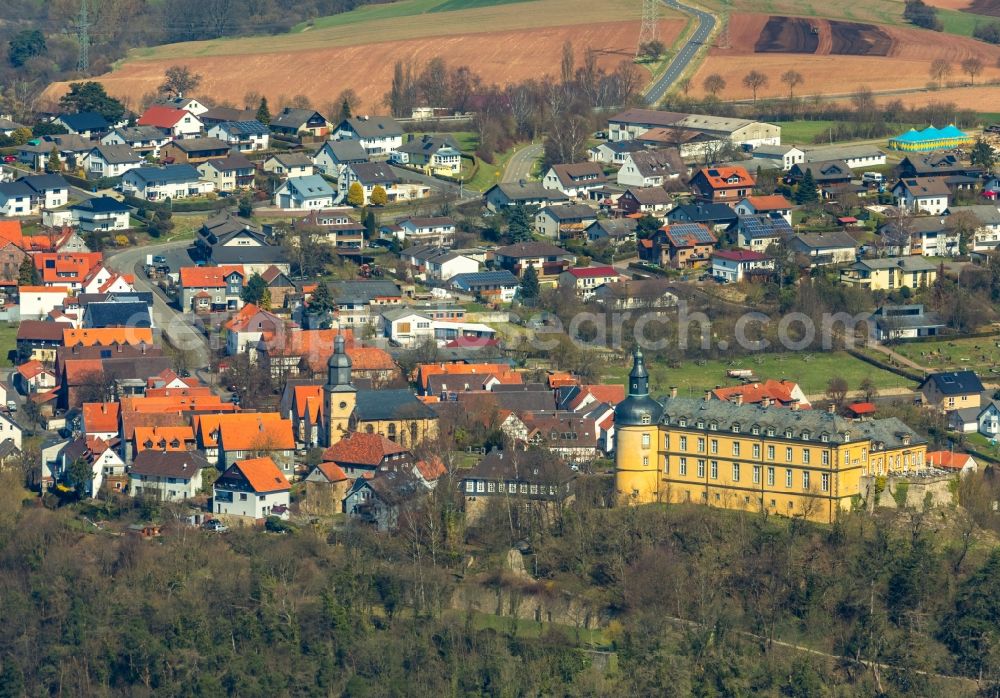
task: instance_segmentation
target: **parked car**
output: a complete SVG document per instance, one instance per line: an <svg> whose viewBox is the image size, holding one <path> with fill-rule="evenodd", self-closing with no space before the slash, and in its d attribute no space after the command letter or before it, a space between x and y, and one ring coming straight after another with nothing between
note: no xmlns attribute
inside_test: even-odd
<svg viewBox="0 0 1000 698"><path fill-rule="evenodd" d="M7 155L3 157L3 162L6 163L13 163L17 161L17 157L13 155Z"/></svg>
<svg viewBox="0 0 1000 698"><path fill-rule="evenodd" d="M220 521L216 519L211 519L202 523L202 527L206 530L217 532L225 532L229 530L227 526Z"/></svg>
<svg viewBox="0 0 1000 698"><path fill-rule="evenodd" d="M7 401L7 408L9 412L16 412L18 408L17 402L12 400L8 400L10 401Z"/></svg>

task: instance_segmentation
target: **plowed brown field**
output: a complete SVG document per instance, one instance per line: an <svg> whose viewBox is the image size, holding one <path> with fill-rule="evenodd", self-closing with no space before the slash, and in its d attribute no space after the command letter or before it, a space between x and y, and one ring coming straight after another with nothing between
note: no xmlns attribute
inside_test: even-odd
<svg viewBox="0 0 1000 698"><path fill-rule="evenodd" d="M833 55L835 33L831 31L830 21L809 19L820 28L817 53L758 53L755 48L770 17L762 14L736 14L731 17L728 49L712 48L692 81L692 93L703 94L702 83L707 74L717 73L725 79L727 86L718 96L722 99L748 99L753 93L740 83L749 70L756 69L769 76L770 84L757 92L759 98L786 95L788 90L780 81L781 74L790 69L802 74L805 82L796 88L797 95L851 93L863 84L877 90L925 87L931 80L929 73L930 63L937 58L944 58L953 64L952 82L967 79L961 72L960 62L970 56L979 56L986 67L976 81L1000 79L1000 69L996 68L1000 53L1000 48L963 37L908 28L877 26L878 33L888 36L888 49L883 39L872 46L879 51L885 51L885 55Z"/></svg>
<svg viewBox="0 0 1000 698"><path fill-rule="evenodd" d="M144 95L156 90L167 67L181 62L203 76L198 92L216 99L241 104L245 94L252 91L266 96L271 104L280 105L296 95L305 95L318 107L330 103L340 91L350 88L359 94L362 110L369 112L383 111L382 100L390 86L394 62L399 60L418 68L434 57L441 56L452 66L468 65L488 83L505 84L559 73L562 45L571 39L580 61L587 47L598 50L598 64L610 70L634 54L639 28L638 22L630 21L513 31L476 33L358 45L280 52L264 52L253 54L197 56L185 59L137 60L125 63L121 69L97 78L113 96L124 98L135 109ZM669 45L684 27L681 20L662 20L659 35ZM67 88L58 82L47 90L46 98L58 98Z"/></svg>

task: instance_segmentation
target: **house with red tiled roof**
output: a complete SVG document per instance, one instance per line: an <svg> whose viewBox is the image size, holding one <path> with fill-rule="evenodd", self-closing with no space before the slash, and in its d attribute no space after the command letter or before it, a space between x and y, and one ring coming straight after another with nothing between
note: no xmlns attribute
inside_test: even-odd
<svg viewBox="0 0 1000 698"><path fill-rule="evenodd" d="M82 290L85 280L93 280L91 273L95 268L102 267L103 259L103 254L99 252L83 252L75 253L53 252L44 252L32 255L32 259L41 281L41 285L67 287L74 292L78 292ZM105 270L107 276L101 280L102 284L111 273Z"/></svg>
<svg viewBox="0 0 1000 698"><path fill-rule="evenodd" d="M42 362L34 359L18 366L13 379L15 388L24 395L47 392L55 388L57 382L54 370L45 366Z"/></svg>
<svg viewBox="0 0 1000 698"><path fill-rule="evenodd" d="M215 482L213 488L212 511L218 515L243 517L258 521L273 516L288 518L291 486L286 476L275 462L269 456L238 460L231 464Z"/></svg>
<svg viewBox="0 0 1000 698"><path fill-rule="evenodd" d="M85 347L92 347L96 346L111 347L118 345L141 346L153 346L153 329L146 327L108 327L104 328L63 328L63 346L69 348L80 346Z"/></svg>
<svg viewBox="0 0 1000 698"><path fill-rule="evenodd" d="M533 411L524 413L520 416L528 431L527 441L529 445L544 448L570 462L579 462L588 461L598 456L598 449L601 443L596 422L593 418L564 411Z"/></svg>
<svg viewBox="0 0 1000 698"><path fill-rule="evenodd" d="M237 413L222 416L218 430L219 465L224 468L241 459L258 455L266 455L274 461L286 475L292 475L294 468L294 460L295 441L290 420L283 419L276 413Z"/></svg>
<svg viewBox="0 0 1000 698"><path fill-rule="evenodd" d="M507 363L465 363L461 362L451 363L439 363L419 364L415 371L415 381L421 394L428 394L431 388L430 377L438 375L479 375L496 376L501 383L523 382L519 378L509 377L505 374L516 373Z"/></svg>
<svg viewBox="0 0 1000 698"><path fill-rule="evenodd" d="M300 504L300 508L303 513L314 515L327 515L343 512L343 500L351 486L352 480L339 465L333 462L323 462L316 465L304 480L306 493L305 497Z"/></svg>
<svg viewBox="0 0 1000 698"><path fill-rule="evenodd" d="M107 440L117 437L119 433L120 402L87 402L82 405L82 421L84 433L89 436L97 437Z"/></svg>
<svg viewBox="0 0 1000 698"><path fill-rule="evenodd" d="M180 426L157 426L137 426L134 432L133 440L133 453L137 454L147 450L154 450L162 452L183 451L194 450L196 442L193 429L190 425Z"/></svg>
<svg viewBox="0 0 1000 698"><path fill-rule="evenodd" d="M735 210L738 215L765 215L783 218L790 226L792 222L792 212L793 204L782 195L769 195L765 196L747 196L737 204Z"/></svg>
<svg viewBox="0 0 1000 698"><path fill-rule="evenodd" d="M81 436L65 446L59 456L58 466L53 474L57 481L66 481L71 466L78 461L90 466L91 476L82 486L83 496L96 497L104 486L111 491L124 491L127 485L124 462L114 448L116 440L107 441L99 437Z"/></svg>
<svg viewBox="0 0 1000 698"><path fill-rule="evenodd" d="M770 278L775 272L775 259L761 252L741 249L732 250L717 250L713 252L711 257L712 263L711 272L713 277L722 282L734 283L753 278L760 280Z"/></svg>
<svg viewBox="0 0 1000 698"><path fill-rule="evenodd" d="M978 465L974 458L968 454L941 450L939 451L927 451L925 458L925 463L929 466L959 473L964 476L971 472L976 472L978 469Z"/></svg>
<svg viewBox="0 0 1000 698"><path fill-rule="evenodd" d="M747 196L751 195L756 182L754 177L749 174L745 168L736 166L701 168L692 178L690 184L692 192L698 200L713 203L722 203L734 207Z"/></svg>
<svg viewBox="0 0 1000 698"><path fill-rule="evenodd" d="M197 136L202 132L203 124L197 116L185 110L161 105L152 105L140 116L137 122L138 126L150 126L156 128L165 134L175 139L183 139Z"/></svg>
<svg viewBox="0 0 1000 698"><path fill-rule="evenodd" d="M607 283L614 283L625 279L612 265L597 266L570 268L560 274L558 280L560 288L571 289L584 300L588 299L593 296L596 288Z"/></svg>
<svg viewBox="0 0 1000 698"><path fill-rule="evenodd" d="M243 303L241 296L244 287L249 276L241 265L223 265L225 266L203 267L193 266L181 267L179 271L180 304L182 309L197 312L207 312L239 309Z"/></svg>
<svg viewBox="0 0 1000 698"><path fill-rule="evenodd" d="M325 402L322 385L301 384L293 386L291 417L294 432L297 442L307 448L315 447L322 442L325 422L324 407Z"/></svg>
<svg viewBox="0 0 1000 698"><path fill-rule="evenodd" d="M271 312L252 303L248 303L238 310L224 326L226 333L226 350L228 355L232 356L242 353L247 353L252 361L256 360L258 344L265 334L274 335L286 330L290 330L298 326L294 323L283 319Z"/></svg>
<svg viewBox="0 0 1000 698"><path fill-rule="evenodd" d="M330 329L300 330L294 327L288 327L272 336L265 334L258 344L257 353L262 366L268 369L275 381L291 376L325 376L328 361L334 350L334 340L342 332L345 339L345 352L350 357L352 365L351 375L355 378L366 378L382 386L399 375L399 370L391 356L380 348L365 345L354 340L352 331L348 329Z"/></svg>
<svg viewBox="0 0 1000 698"><path fill-rule="evenodd" d="M709 392L712 399L724 400L740 404L748 404L765 405L771 407L790 407L794 409L811 409L811 404L798 384L792 381L783 379L779 380L769 379L762 382L753 382L737 386L717 388Z"/></svg>
<svg viewBox="0 0 1000 698"><path fill-rule="evenodd" d="M661 266L679 269L692 269L707 265L717 244L717 238L709 227L701 223L673 223L666 226L657 232L652 239L652 244L649 249L640 248L640 256Z"/></svg>
<svg viewBox="0 0 1000 698"><path fill-rule="evenodd" d="M409 450L380 434L354 432L347 434L336 443L324 451L322 461L336 463L349 477L354 478L380 470L409 471L414 463L412 454Z"/></svg>

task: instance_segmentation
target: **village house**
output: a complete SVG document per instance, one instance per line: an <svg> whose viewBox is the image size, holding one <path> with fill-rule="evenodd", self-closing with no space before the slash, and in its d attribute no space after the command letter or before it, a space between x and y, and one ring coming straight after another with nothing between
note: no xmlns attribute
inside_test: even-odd
<svg viewBox="0 0 1000 698"><path fill-rule="evenodd" d="M62 166L68 169L76 169L84 157L94 146L94 142L81 136L69 134L45 136L32 139L26 143L17 147L17 160L36 171L45 169L54 149Z"/></svg>
<svg viewBox="0 0 1000 698"><path fill-rule="evenodd" d="M286 329L286 321L274 314L252 303L248 303L238 310L224 325L226 332L226 352L229 356L244 353L249 355L251 361L255 361L258 345L265 334L273 335Z"/></svg>
<svg viewBox="0 0 1000 698"><path fill-rule="evenodd" d="M403 144L403 130L399 123L390 117L376 116L361 116L346 119L338 125L333 135L333 140L358 140L369 156L388 156L397 151Z"/></svg>
<svg viewBox="0 0 1000 698"><path fill-rule="evenodd" d="M899 176L903 179L909 178L967 176L980 177L983 173L983 168L966 162L952 151L941 152L919 155L909 155L902 160L898 167Z"/></svg>
<svg viewBox="0 0 1000 698"><path fill-rule="evenodd" d="M965 433L979 433L991 440L1000 438L1000 401L989 399L989 393L983 397L981 406L953 410L948 413L949 427L954 430Z"/></svg>
<svg viewBox="0 0 1000 698"><path fill-rule="evenodd" d="M317 112L309 109L301 109L285 107L282 111L273 117L269 125L272 133L301 141L326 138L330 133L330 125L324 116Z"/></svg>
<svg viewBox="0 0 1000 698"><path fill-rule="evenodd" d="M346 435L323 452L322 461L326 463L336 463L350 479L361 478L379 471L410 471L414 462L414 457L409 449L380 434L354 432Z"/></svg>
<svg viewBox="0 0 1000 698"><path fill-rule="evenodd" d="M325 141L313 155L312 160L316 169L321 173L339 179L345 166L368 162L370 157L358 140L343 140L341 141Z"/></svg>
<svg viewBox="0 0 1000 698"><path fill-rule="evenodd" d="M971 408L978 408L982 407L981 398L984 388L981 381L974 371L970 370L932 373L926 376L918 388L924 404L942 412Z"/></svg>
<svg viewBox="0 0 1000 698"><path fill-rule="evenodd" d="M831 161L820 161L799 163L793 166L789 172L789 179L800 184L807 171L810 172L815 183L822 190L832 186L850 184L853 174L847 163L841 159Z"/></svg>
<svg viewBox="0 0 1000 698"><path fill-rule="evenodd" d="M409 472L389 471L378 471L373 477L356 479L344 499L344 512L350 517L371 525L377 530L385 532L395 530L402 515L419 501L428 491L416 476Z"/></svg>
<svg viewBox="0 0 1000 698"><path fill-rule="evenodd" d="M914 289L927 287L933 284L937 277L938 266L920 257L910 256L859 260L841 272L840 279L841 283L857 286L871 290L892 290L904 287Z"/></svg>
<svg viewBox="0 0 1000 698"><path fill-rule="evenodd" d="M242 305L242 292L248 278L242 266L223 266L207 267L189 266L179 269L180 307L185 311L191 311L202 313L223 310L238 310Z"/></svg>
<svg viewBox="0 0 1000 698"><path fill-rule="evenodd" d="M541 449L522 451L512 449L491 451L473 468L464 472L460 484L460 490L464 497L467 516L474 520L483 514L490 500L498 498L527 507L535 505L545 508L557 506L561 503L568 502L573 497L574 471L563 462Z"/></svg>
<svg viewBox="0 0 1000 698"><path fill-rule="evenodd" d="M203 124L194 114L182 109L178 109L162 105L152 105L137 119L137 126L141 127L146 126L156 128L166 135L173 139L182 139L195 138L200 135L203 129Z"/></svg>
<svg viewBox="0 0 1000 698"><path fill-rule="evenodd" d="M94 140L108 131L110 125L102 115L96 112L89 111L70 114L59 114L52 120L52 124L64 127L69 134L77 135L89 139Z"/></svg>
<svg viewBox="0 0 1000 698"><path fill-rule="evenodd" d="M708 265L717 243L717 238L706 226L699 224L670 224L657 233L656 239L661 251L659 257L659 266L680 269L690 269L702 267Z"/></svg>
<svg viewBox="0 0 1000 698"><path fill-rule="evenodd" d="M269 146L270 134L268 127L255 119L240 121L228 121L206 126L208 137L224 142L231 148L240 152L250 152L267 150Z"/></svg>
<svg viewBox="0 0 1000 698"><path fill-rule="evenodd" d="M495 262L498 267L512 272L517 278L522 278L524 273L529 266L533 267L540 280L554 281L563 271L573 265L576 261L576 256L557 246L544 242L521 242L495 249L494 256Z"/></svg>
<svg viewBox="0 0 1000 698"><path fill-rule="evenodd" d="M605 241L613 247L620 248L635 244L636 238L637 220L633 218L621 218L619 219L599 219L587 227L584 232L588 242L595 243Z"/></svg>
<svg viewBox="0 0 1000 698"><path fill-rule="evenodd" d="M773 160L780 164L778 169L785 171L789 171L793 165L805 162L805 152L793 145L763 145L753 149L752 154L754 159L765 160Z"/></svg>
<svg viewBox="0 0 1000 698"><path fill-rule="evenodd" d="M778 380L768 379L740 385L721 388L716 388L707 395L708 399L726 401L740 405L758 405L777 408L789 408L793 410L810 409L811 405L804 392L797 383L784 379ZM676 397L676 388L671 388L671 397Z"/></svg>
<svg viewBox="0 0 1000 698"><path fill-rule="evenodd" d="M959 231L952 229L946 216L918 216L907 220L901 226L899 221L891 220L880 227L879 232L885 253L898 256L913 255L921 255L931 257L956 256L961 253L961 235Z"/></svg>
<svg viewBox="0 0 1000 698"><path fill-rule="evenodd" d="M21 321L30 320L44 320L52 310L62 307L66 298L73 295L73 290L67 286L31 286L25 285L18 288Z"/></svg>
<svg viewBox="0 0 1000 698"><path fill-rule="evenodd" d="M610 181L599 164L591 162L570 164L560 164L551 166L542 179L543 188L560 191L569 198L586 198L590 190L602 187Z"/></svg>
<svg viewBox="0 0 1000 698"><path fill-rule="evenodd" d="M198 451L167 451L145 450L137 453L128 471L129 480L128 494L133 497L149 497L159 501L181 501L195 497L202 488L202 473L203 469L212 467Z"/></svg>
<svg viewBox="0 0 1000 698"><path fill-rule="evenodd" d="M517 183L500 183L492 186L484 194L484 201L487 208L495 213L509 206L521 205L526 206L543 206L551 204L566 203L570 198L561 191L547 188L540 182L521 182Z"/></svg>
<svg viewBox="0 0 1000 698"><path fill-rule="evenodd" d="M343 198L349 194L350 186L355 182L360 183L364 194L363 205L368 205L375 187L382 187L386 192L388 200L391 202L400 197L400 191L397 186L401 181L394 171L385 163L371 163L370 162L346 165L338 180L338 191Z"/></svg>
<svg viewBox="0 0 1000 698"><path fill-rule="evenodd" d="M335 193L330 184L319 175L308 175L310 176L288 178L275 192L274 201L276 207L285 210L322 209L331 207L334 203Z"/></svg>
<svg viewBox="0 0 1000 698"><path fill-rule="evenodd" d="M452 136L448 134L438 136L430 134L425 134L417 141L411 133L408 141L400 147L392 154L391 159L394 163L411 166L418 169L428 175L436 175L455 176L461 173L461 151L459 146Z"/></svg>
<svg viewBox="0 0 1000 698"><path fill-rule="evenodd" d="M160 167L141 167L127 171L122 178L122 192L128 195L153 201L161 201L168 198L172 200L204 195L214 190L214 184L201 180L199 171L190 164L179 164Z"/></svg>
<svg viewBox="0 0 1000 698"><path fill-rule="evenodd" d="M690 183L691 189L697 199L710 203L722 203L735 207L742 199L751 194L756 182L754 177L741 167L714 167L701 169L695 174Z"/></svg>
<svg viewBox="0 0 1000 698"><path fill-rule="evenodd" d="M82 165L86 171L87 177L93 179L119 177L129 170L141 167L146 161L136 153L127 145L97 145L82 158Z"/></svg>
<svg viewBox="0 0 1000 698"><path fill-rule="evenodd" d="M613 266L600 266L573 268L568 269L559 275L559 287L571 289L585 301L593 296L597 288L605 284L615 283L624 280L622 276Z"/></svg>
<svg viewBox="0 0 1000 698"><path fill-rule="evenodd" d="M408 245L436 245L442 247L451 247L454 243L456 228L455 222L452 218L444 216L438 217L414 217L410 216L397 221L396 228L393 232L395 238Z"/></svg>
<svg viewBox="0 0 1000 698"><path fill-rule="evenodd" d="M417 346L427 341L435 341L439 346L460 338L468 340L490 340L497 334L494 329L484 324L451 320L435 319L431 313L408 307L403 307L384 311L381 318L382 335L399 346L410 347Z"/></svg>
<svg viewBox="0 0 1000 698"><path fill-rule="evenodd" d="M335 248L344 249L360 249L364 246L365 226L351 218L346 212L353 209L341 207L339 208L312 210L300 221L300 225L308 226L318 238Z"/></svg>
<svg viewBox="0 0 1000 698"><path fill-rule="evenodd" d="M630 108L609 118L608 139L612 141L639 139L653 128L677 128L699 132L718 141L728 141L735 145L755 148L765 145L779 145L781 141L781 127L776 125L743 119L635 108Z"/></svg>
<svg viewBox="0 0 1000 698"><path fill-rule="evenodd" d="M349 280L329 283L330 292L336 306L337 317L342 326L350 327L367 324L377 320L383 310L388 306L397 306L402 303L403 295L399 287L394 282L387 280Z"/></svg>
<svg viewBox="0 0 1000 698"><path fill-rule="evenodd" d="M70 469L74 463L80 462L90 467L91 476L83 485L82 490L85 497L97 497L105 485L109 491L123 491L126 485L125 478L125 463L109 442L93 437L80 437L69 442L59 455L60 461L58 472L54 474L56 480L66 480ZM5 418L0 417L0 423L4 422Z"/></svg>
<svg viewBox="0 0 1000 698"><path fill-rule="evenodd" d="M890 342L898 339L911 338L933 337L938 335L945 325L936 313L928 313L922 304L898 305L886 305L879 306L871 315L869 321L874 331L875 338L880 342Z"/></svg>
<svg viewBox="0 0 1000 698"><path fill-rule="evenodd" d="M720 281L728 283L735 283L754 278L766 278L773 276L775 268L775 259L762 253L751 250L717 250L711 256L711 270L712 276Z"/></svg>
<svg viewBox="0 0 1000 698"><path fill-rule="evenodd" d="M630 216L634 214L650 215L661 218L673 207L673 197L662 187L653 186L644 188L630 187L618 198L617 205L619 212L624 216Z"/></svg>
<svg viewBox="0 0 1000 698"><path fill-rule="evenodd" d="M401 259L415 269L417 274L429 279L440 281L446 281L458 274L467 274L479 271L480 265L478 261L454 251L434 245L420 245L403 250L400 254Z"/></svg>
<svg viewBox="0 0 1000 698"><path fill-rule="evenodd" d="M218 454L218 466L225 468L242 459L264 455L271 459L287 477L291 477L294 470L294 455L295 443L290 419L283 419L276 413L243 413L220 415L217 438Z"/></svg>
<svg viewBox="0 0 1000 698"><path fill-rule="evenodd" d="M650 278L638 280L624 280L617 283L606 284L597 288L594 293L595 300L608 308L618 311L633 310L655 311L678 306L678 297L671 289L669 280L661 278Z"/></svg>
<svg viewBox="0 0 1000 698"><path fill-rule="evenodd" d="M10 217L31 215L33 213L32 198L33 192L28 186L21 182L0 182L0 216Z"/></svg>
<svg viewBox="0 0 1000 698"><path fill-rule="evenodd" d="M925 460L928 466L956 473L962 476L978 471L978 465L974 458L968 454L942 450L940 451L928 451Z"/></svg>
<svg viewBox="0 0 1000 698"><path fill-rule="evenodd" d="M150 126L138 126L134 127L124 127L116 128L101 138L101 145L126 145L137 155L144 158L146 157L159 158L161 148L171 141L171 137L156 127Z"/></svg>
<svg viewBox="0 0 1000 698"><path fill-rule="evenodd" d="M738 203L735 209L738 215L765 215L773 217L777 216L783 218L790 226L792 222L792 212L793 204L781 195L771 195L767 196L748 196Z"/></svg>
<svg viewBox="0 0 1000 698"><path fill-rule="evenodd" d="M30 360L18 366L13 375L14 386L21 394L26 396L38 393L44 393L56 388L57 380L54 370L37 360Z"/></svg>
<svg viewBox="0 0 1000 698"><path fill-rule="evenodd" d="M757 252L764 252L773 245L787 240L794 234L791 226L783 217L764 214L765 215L739 215L736 233L738 242L741 246Z"/></svg>
<svg viewBox="0 0 1000 698"><path fill-rule="evenodd" d="M568 237L581 237L585 229L597 220L597 212L589 206L582 204L564 204L553 206L546 206L536 213L534 219L534 228L537 233L552 239L558 239Z"/></svg>
<svg viewBox="0 0 1000 698"><path fill-rule="evenodd" d="M197 165L197 169L202 179L213 184L216 191L231 191L241 188L250 187L254 185L255 169L254 164L241 154L232 154L226 157L209 159Z"/></svg>
<svg viewBox="0 0 1000 698"><path fill-rule="evenodd" d="M100 197L86 199L69 207L74 225L84 232L126 230L131 227L130 208L123 203L105 195Z"/></svg>
<svg viewBox="0 0 1000 698"><path fill-rule="evenodd" d="M321 462L314 467L304 479L305 491L305 499L300 502L300 510L304 513L315 515L327 515L343 513L343 501L352 485L353 481L336 462Z"/></svg>
<svg viewBox="0 0 1000 698"><path fill-rule="evenodd" d="M183 110L200 117L211 109L195 98L187 97L179 95L169 98L157 100L153 103L175 109Z"/></svg>
<svg viewBox="0 0 1000 698"><path fill-rule="evenodd" d="M738 220L738 216L733 208L725 204L700 202L678 206L670 210L667 214L667 220L668 224L681 223L700 223L707 226L717 233L721 233L734 226Z"/></svg>
<svg viewBox="0 0 1000 698"><path fill-rule="evenodd" d="M610 141L600 143L588 149L588 161L620 167L625 163L631 153L645 150L647 146L643 143L633 140L614 142Z"/></svg>
<svg viewBox="0 0 1000 698"><path fill-rule="evenodd" d="M212 506L214 514L243 517L255 521L260 521L272 515L287 519L290 502L290 485L286 476L268 456L236 461L224 471L215 482L213 488Z"/></svg>
<svg viewBox="0 0 1000 698"><path fill-rule="evenodd" d="M816 162L843 161L853 170L869 167L880 167L886 164L886 153L874 145L831 145L812 147L804 149L804 161L808 163Z"/></svg>
<svg viewBox="0 0 1000 698"><path fill-rule="evenodd" d="M519 280L509 271L504 270L500 271L488 271L472 273L462 273L452 276L449 284L458 291L471 294L487 303L508 303L513 301L519 285Z"/></svg>
<svg viewBox="0 0 1000 698"><path fill-rule="evenodd" d="M270 156L263 162L262 168L264 172L276 175L283 179L305 177L314 175L314 164L312 158L303 153L293 152L277 153Z"/></svg>
<svg viewBox="0 0 1000 698"><path fill-rule="evenodd" d="M175 140L161 148L161 159L167 164L181 164L185 163L196 164L210 159L226 157L231 153L231 147L223 141L213 138L196 138L190 139Z"/></svg>
<svg viewBox="0 0 1000 698"><path fill-rule="evenodd" d="M857 242L850 234L844 231L833 231L816 233L800 233L793 236L788 242L789 249L793 252L807 257L811 267L841 264L855 261L857 254Z"/></svg>
<svg viewBox="0 0 1000 698"><path fill-rule="evenodd" d="M63 345L63 329L66 325L62 323L39 320L22 320L18 325L16 338L17 358L19 362L36 360L48 365L53 364L56 358L57 349Z"/></svg>
<svg viewBox="0 0 1000 698"><path fill-rule="evenodd" d="M626 158L617 174L617 183L621 186L642 188L649 187L661 187L671 180L677 179L680 175L681 166L673 152L668 150L646 150L630 153Z"/></svg>
<svg viewBox="0 0 1000 698"><path fill-rule="evenodd" d="M950 191L946 183L943 179L935 177L925 177L923 178L908 178L902 179L893 186L892 192L896 205L911 212L925 212L933 216L941 215L949 206Z"/></svg>

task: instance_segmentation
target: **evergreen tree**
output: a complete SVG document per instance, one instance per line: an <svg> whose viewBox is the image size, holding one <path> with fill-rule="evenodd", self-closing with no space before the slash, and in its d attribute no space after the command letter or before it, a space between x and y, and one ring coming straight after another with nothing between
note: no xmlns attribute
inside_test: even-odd
<svg viewBox="0 0 1000 698"><path fill-rule="evenodd" d="M50 152L45 168L46 172L51 173L61 172L62 168L62 164L60 160L58 150L56 146L53 146Z"/></svg>
<svg viewBox="0 0 1000 698"><path fill-rule="evenodd" d="M534 266L530 264L525 270L522 277L519 288L519 295L522 302L531 303L538 299L540 291L539 279Z"/></svg>
<svg viewBox="0 0 1000 698"><path fill-rule="evenodd" d="M248 280L240 295L244 303L253 303L260 306L266 295L269 295L267 284L259 273L254 273Z"/></svg>
<svg viewBox="0 0 1000 698"><path fill-rule="evenodd" d="M637 236L641 239L648 239L654 236L663 224L661 220L651 215L647 214L637 221L636 232Z"/></svg>
<svg viewBox="0 0 1000 698"><path fill-rule="evenodd" d="M18 276L18 286L34 286L40 283L38 272L34 264L32 256L26 256L20 266Z"/></svg>
<svg viewBox="0 0 1000 698"><path fill-rule="evenodd" d="M795 195L795 202L800 205L804 205L816 203L819 199L819 193L810 167L806 172L798 186Z"/></svg>
<svg viewBox="0 0 1000 698"><path fill-rule="evenodd" d="M359 182L356 181L350 185L347 196L347 203L352 206L357 207L364 205L364 190Z"/></svg>
<svg viewBox="0 0 1000 698"><path fill-rule="evenodd" d="M512 242L519 242L531 239L531 219L528 210L524 205L518 204L511 209L508 218L508 236Z"/></svg>
<svg viewBox="0 0 1000 698"><path fill-rule="evenodd" d="M370 198L370 203L375 206L385 206L388 202L388 196L386 191L381 185L376 185L373 189Z"/></svg>
<svg viewBox="0 0 1000 698"><path fill-rule="evenodd" d="M334 300L327 284L325 283L319 283L313 292L307 305L309 314L322 314L331 312L335 308Z"/></svg>
<svg viewBox="0 0 1000 698"><path fill-rule="evenodd" d="M252 198L248 193L240 196L238 203L238 215L244 218L248 218L253 215Z"/></svg>
<svg viewBox="0 0 1000 698"><path fill-rule="evenodd" d="M88 80L87 82L70 83L70 90L59 101L60 107L68 111L83 112L95 112L100 114L111 124L122 120L126 112L123 103L107 94L102 84Z"/></svg>
<svg viewBox="0 0 1000 698"><path fill-rule="evenodd" d="M266 97L261 97L260 103L256 115L256 120L265 125L270 124L271 120L271 115Z"/></svg>
<svg viewBox="0 0 1000 698"><path fill-rule="evenodd" d="M342 122L345 120L352 118L352 110L350 102L346 97L342 102L339 115L339 119L338 123Z"/></svg>
<svg viewBox="0 0 1000 698"><path fill-rule="evenodd" d="M981 166L988 171L992 171L996 161L996 156L990 144L978 136L970 153L971 164Z"/></svg>
<svg viewBox="0 0 1000 698"><path fill-rule="evenodd" d="M364 224L369 240L375 240L378 236L378 221L374 211L368 209L364 216Z"/></svg>

